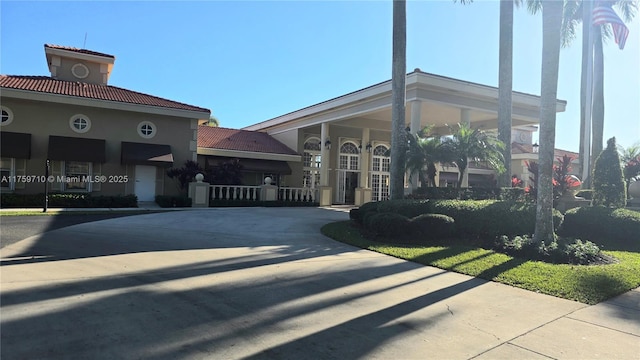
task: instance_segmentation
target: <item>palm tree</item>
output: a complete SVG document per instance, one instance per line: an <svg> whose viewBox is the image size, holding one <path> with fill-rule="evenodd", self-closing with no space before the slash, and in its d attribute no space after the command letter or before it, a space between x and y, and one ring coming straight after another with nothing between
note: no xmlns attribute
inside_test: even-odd
<svg viewBox="0 0 640 360"><path fill-rule="evenodd" d="M553 221L553 187L552 183L555 140L556 111L560 48L561 44L561 31L563 16L563 2L555 0L541 0L543 24L543 37L541 79L540 121L539 175L537 196L536 219L534 241L541 243L555 240Z"/></svg>
<svg viewBox="0 0 640 360"><path fill-rule="evenodd" d="M504 161L502 151L505 146L495 135L486 132L479 129L472 129L468 124L458 124L456 129L452 129L453 135L444 140L443 145L446 151L450 152L452 157L452 162L458 167L459 175L457 187L460 188L467 171L469 161L486 162L489 167L495 170L498 174L502 174L505 170Z"/></svg>
<svg viewBox="0 0 640 360"><path fill-rule="evenodd" d="M406 0L393 0L393 35L392 66L392 135L390 169L390 200L401 199L404 197L404 173L405 163L404 159L406 151L405 110L405 88L406 66Z"/></svg>
<svg viewBox="0 0 640 360"><path fill-rule="evenodd" d="M431 127L429 126L423 129L417 134L408 134L409 140L409 144L407 152L406 165L406 170L409 174L411 180L413 176L417 175L423 187L430 186L436 186L435 177L437 173L436 163L447 164L451 164L452 160L450 154L447 149L443 144L441 137L429 134Z"/></svg>
<svg viewBox="0 0 640 360"><path fill-rule="evenodd" d="M590 1L578 0L566 1L562 34L562 43L563 47L569 46L575 37L577 24L582 23L582 62L581 75L580 132L579 161L581 169L587 161L593 164L597 155L602 151L603 145L604 110L604 100L603 81L604 77L603 54L603 42L611 37L610 25L601 25L593 32L594 38L593 99L592 126L592 140L591 153L595 155L590 158L586 153L586 145L583 136L586 124L586 112L587 62L589 52L588 35L591 27L588 23L590 22L592 6L587 6ZM625 22L631 22L636 15L639 5L637 0L610 0L609 2L619 10ZM587 186L590 179L582 179L587 181Z"/></svg>
<svg viewBox="0 0 640 360"><path fill-rule="evenodd" d="M209 120L206 124L207 126L214 127L219 127L220 125L219 119L216 117L212 115L211 115Z"/></svg>
<svg viewBox="0 0 640 360"><path fill-rule="evenodd" d="M513 72L512 68L513 56L513 21L514 5L519 6L523 0L500 0L499 58L498 101L498 139L506 145L502 151L504 160L505 171L498 178L498 185L501 187L511 187L511 146L512 114L512 86ZM467 4L473 2L473 0L459 0L463 4Z"/></svg>

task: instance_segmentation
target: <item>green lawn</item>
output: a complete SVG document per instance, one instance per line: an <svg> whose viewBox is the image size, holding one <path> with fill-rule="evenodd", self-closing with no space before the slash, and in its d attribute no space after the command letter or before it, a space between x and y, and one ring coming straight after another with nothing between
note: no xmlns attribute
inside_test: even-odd
<svg viewBox="0 0 640 360"><path fill-rule="evenodd" d="M169 210L143 210L145 209L137 210L94 210L96 211L88 210L78 210L72 211L62 210L64 211L56 210L49 210L45 213L37 209L33 209L33 211L29 210L15 210L17 211L8 210L0 211L0 217L5 216L49 216L72 215L93 215L116 214L127 214L134 215L164 212Z"/></svg>
<svg viewBox="0 0 640 360"><path fill-rule="evenodd" d="M322 229L322 233L333 239L356 246L411 261L486 279L533 291L590 304L595 304L640 286L640 252L607 251L603 252L620 260L616 264L584 266L580 265L553 264L516 258L490 250L462 245L440 246L391 245L370 240L361 236L359 229L351 226L351 221L345 221L327 224Z"/></svg>

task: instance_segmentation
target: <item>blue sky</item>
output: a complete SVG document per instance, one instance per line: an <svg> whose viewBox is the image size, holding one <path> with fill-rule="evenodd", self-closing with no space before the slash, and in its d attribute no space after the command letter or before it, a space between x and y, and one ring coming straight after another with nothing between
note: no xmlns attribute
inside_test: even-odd
<svg viewBox="0 0 640 360"><path fill-rule="evenodd" d="M270 1L248 2L197 1L189 2L144 1L78 2L43 1L39 2L1 0L0 73L15 75L48 75L43 48L44 43L82 47L87 33L86 48L115 55L116 61L109 84L211 109L225 127L238 128L275 117L391 78L391 1ZM419 68L427 72L495 86L498 80L498 1L481 1L465 6L448 1L409 1L407 5L407 72ZM630 34L623 52L612 42L605 45L605 139L615 135L619 143L626 147L640 140L640 22L636 18L630 26ZM516 10L514 25L514 90L540 95L541 17L531 15L522 7ZM558 98L568 101L567 112L558 114L556 148L578 151L580 64L580 38L570 47L562 50Z"/></svg>

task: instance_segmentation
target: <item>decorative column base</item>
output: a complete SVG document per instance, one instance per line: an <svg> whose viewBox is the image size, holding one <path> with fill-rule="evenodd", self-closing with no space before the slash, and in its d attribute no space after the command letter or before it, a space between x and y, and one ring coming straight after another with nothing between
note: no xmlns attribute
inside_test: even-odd
<svg viewBox="0 0 640 360"><path fill-rule="evenodd" d="M355 191L355 204L356 206L360 206L366 203L371 202L372 196L372 189L370 188L356 188Z"/></svg>
<svg viewBox="0 0 640 360"><path fill-rule="evenodd" d="M321 186L318 188L319 192L319 205L322 206L331 206L332 204L332 188L329 186Z"/></svg>
<svg viewBox="0 0 640 360"><path fill-rule="evenodd" d="M197 174L195 178L196 178L196 182L189 183L188 187L188 191L189 197L192 201L192 207L209 207L210 189L210 184L203 182L203 174Z"/></svg>

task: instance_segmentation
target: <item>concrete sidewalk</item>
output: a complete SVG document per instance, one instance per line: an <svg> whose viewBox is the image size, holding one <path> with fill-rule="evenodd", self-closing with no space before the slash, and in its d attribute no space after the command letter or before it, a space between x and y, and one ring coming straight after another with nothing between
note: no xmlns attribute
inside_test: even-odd
<svg viewBox="0 0 640 360"><path fill-rule="evenodd" d="M319 233L320 226L328 222L347 219L346 212L315 208L223 208L140 215L71 226L13 244L2 250L1 337L0 358L17 358L170 359L183 358L208 359L286 359L293 358L334 359L376 358L381 359L637 359L640 352L640 289L600 304L590 306L409 262L332 241Z"/></svg>

